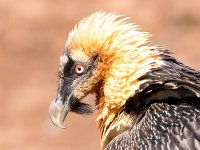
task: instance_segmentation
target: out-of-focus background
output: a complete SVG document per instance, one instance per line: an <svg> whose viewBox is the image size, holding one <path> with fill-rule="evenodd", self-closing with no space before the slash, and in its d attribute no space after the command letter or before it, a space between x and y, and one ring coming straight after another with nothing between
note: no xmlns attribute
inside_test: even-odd
<svg viewBox="0 0 200 150"><path fill-rule="evenodd" d="M57 85L57 76L59 57L62 53L67 39L68 33L81 18L93 12L101 10L111 12L113 11L131 17L133 22L140 25L142 31L148 31L154 35L151 39L155 45L161 45L172 51L177 58L186 64L200 70L200 0L157 0L153 1L145 0L103 0L23 0L0 0L0 150L100 150L100 137L95 120L95 114L87 117L71 114L66 119L67 130L57 129L51 122L48 115L48 107L56 91ZM86 101L93 104L91 95Z"/></svg>

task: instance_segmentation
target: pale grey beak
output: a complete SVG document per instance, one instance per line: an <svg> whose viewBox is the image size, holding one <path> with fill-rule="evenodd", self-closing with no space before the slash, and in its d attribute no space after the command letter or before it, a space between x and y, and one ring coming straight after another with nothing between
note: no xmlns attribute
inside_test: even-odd
<svg viewBox="0 0 200 150"><path fill-rule="evenodd" d="M70 107L69 102L72 95L72 92L64 103L61 99L62 98L54 98L54 99L50 105L49 110L49 114L51 119L54 124L55 125L60 128L65 128L63 124L65 119L67 115L70 110Z"/></svg>

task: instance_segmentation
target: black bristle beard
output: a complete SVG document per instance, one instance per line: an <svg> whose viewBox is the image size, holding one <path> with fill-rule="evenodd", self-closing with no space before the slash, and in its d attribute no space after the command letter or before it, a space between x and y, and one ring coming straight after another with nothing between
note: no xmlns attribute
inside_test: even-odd
<svg viewBox="0 0 200 150"><path fill-rule="evenodd" d="M84 115L88 115L93 113L93 111L90 105L79 101L80 100L75 99L74 100L71 106L71 111L78 114Z"/></svg>

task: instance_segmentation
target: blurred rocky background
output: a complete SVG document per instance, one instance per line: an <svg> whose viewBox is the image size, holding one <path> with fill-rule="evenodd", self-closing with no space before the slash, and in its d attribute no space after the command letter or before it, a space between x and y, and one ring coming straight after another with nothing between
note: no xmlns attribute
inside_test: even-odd
<svg viewBox="0 0 200 150"><path fill-rule="evenodd" d="M63 51L65 43L67 39L68 33L81 18L93 12L103 10L101 11L115 12L131 17L132 21L140 25L142 31L147 31L153 34L151 39L152 44L159 45L171 50L178 59L191 66L200 70L200 0L156 0L152 1L146 0L71 0L0 0L0 150L100 150L100 137L95 120L95 114L90 116L85 117L73 114L69 115L66 120L67 130L57 129L51 122L48 115L48 107L56 91L58 78L57 77L59 58ZM93 104L91 96L85 100Z"/></svg>

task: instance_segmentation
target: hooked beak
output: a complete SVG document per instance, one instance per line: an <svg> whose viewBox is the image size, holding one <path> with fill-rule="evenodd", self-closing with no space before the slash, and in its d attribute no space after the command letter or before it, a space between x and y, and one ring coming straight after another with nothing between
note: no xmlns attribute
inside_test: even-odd
<svg viewBox="0 0 200 150"><path fill-rule="evenodd" d="M49 114L52 121L56 126L63 129L65 128L63 124L66 117L69 112L70 110L71 112L70 103L69 105L70 101L70 100L72 96L72 92L68 97L66 101L63 102L61 98L54 98L54 99L50 105L49 110Z"/></svg>

